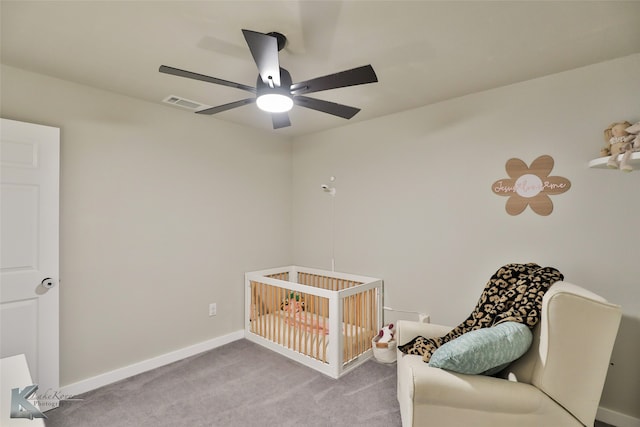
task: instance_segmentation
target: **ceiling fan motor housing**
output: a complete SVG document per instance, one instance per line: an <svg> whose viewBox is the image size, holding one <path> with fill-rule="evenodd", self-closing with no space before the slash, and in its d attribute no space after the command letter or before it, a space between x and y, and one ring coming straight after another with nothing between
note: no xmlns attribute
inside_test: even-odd
<svg viewBox="0 0 640 427"><path fill-rule="evenodd" d="M256 93L257 97L266 94L281 94L291 98L292 96L290 90L292 83L292 79L290 73L284 68L280 67L280 79L281 85L279 86L270 87L269 84L264 83L260 75L258 75L256 82Z"/></svg>
<svg viewBox="0 0 640 427"><path fill-rule="evenodd" d="M270 32L266 34L268 35L276 38L277 40L278 51L280 51L286 46L287 40L286 36L284 34L277 32Z"/></svg>

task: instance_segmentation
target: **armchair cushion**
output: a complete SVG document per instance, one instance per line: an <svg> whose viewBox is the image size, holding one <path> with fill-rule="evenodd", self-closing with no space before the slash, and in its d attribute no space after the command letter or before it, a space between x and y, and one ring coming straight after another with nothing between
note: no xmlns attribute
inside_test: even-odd
<svg viewBox="0 0 640 427"><path fill-rule="evenodd" d="M522 356L531 346L533 336L529 328L525 324L514 322L504 322L489 328L483 328L468 332L444 344L433 353L429 362L429 366L466 374L477 374L492 375L504 369L508 364Z"/></svg>

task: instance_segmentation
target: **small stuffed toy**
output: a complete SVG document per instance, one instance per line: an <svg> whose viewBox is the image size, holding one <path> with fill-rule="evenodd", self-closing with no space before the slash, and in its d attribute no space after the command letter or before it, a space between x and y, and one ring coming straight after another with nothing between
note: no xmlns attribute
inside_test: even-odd
<svg viewBox="0 0 640 427"><path fill-rule="evenodd" d="M390 323L382 328L379 332L378 337L378 342L381 343L387 343L393 339L394 333L394 327L393 323Z"/></svg>
<svg viewBox="0 0 640 427"><path fill-rule="evenodd" d="M281 306L281 310L287 310L293 312L299 312L305 310L305 304L304 297L298 293L290 292L288 296L282 301Z"/></svg>
<svg viewBox="0 0 640 427"><path fill-rule="evenodd" d="M626 129L630 127L631 123L625 121L611 124L604 132L605 141L607 142L607 146L602 150L601 154L605 154L611 156L606 165L611 168L619 168L620 166L617 159L618 155L624 152L625 147L634 139L634 135L629 134Z"/></svg>
<svg viewBox="0 0 640 427"><path fill-rule="evenodd" d="M619 170L626 172L631 172L633 169L629 161L633 152L640 152L640 122L626 128L625 130L633 139L625 144L621 149L623 155L619 165Z"/></svg>

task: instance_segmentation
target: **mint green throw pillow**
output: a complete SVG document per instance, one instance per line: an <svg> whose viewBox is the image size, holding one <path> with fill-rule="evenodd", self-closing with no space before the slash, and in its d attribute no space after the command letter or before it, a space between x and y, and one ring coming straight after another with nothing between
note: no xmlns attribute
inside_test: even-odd
<svg viewBox="0 0 640 427"><path fill-rule="evenodd" d="M511 362L522 356L530 348L533 338L530 329L525 324L514 322L504 322L492 327L479 329L468 332L444 344L434 351L429 361L429 366L440 368L464 374L477 374L492 375L503 369Z"/></svg>

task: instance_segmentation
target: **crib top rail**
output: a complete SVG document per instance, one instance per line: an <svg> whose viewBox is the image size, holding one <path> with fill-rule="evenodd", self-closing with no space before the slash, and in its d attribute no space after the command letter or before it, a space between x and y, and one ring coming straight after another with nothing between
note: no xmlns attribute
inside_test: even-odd
<svg viewBox="0 0 640 427"><path fill-rule="evenodd" d="M298 266L287 266L277 268L248 272L244 275L247 281L252 281L259 282L289 289L295 291L304 292L329 298L337 294L343 297L358 293L373 288L382 286L382 280L376 278L346 273L336 272ZM299 283L298 277L301 272L307 279L310 275L346 283L345 287L335 288L327 288L311 283ZM282 280L281 277L286 273L288 276L288 280Z"/></svg>
<svg viewBox="0 0 640 427"><path fill-rule="evenodd" d="M273 268L249 272L245 273L247 274L263 276L268 276L286 272L289 272L290 281L295 281L298 272L318 275L329 278L348 280L363 283L363 284L381 280L382 279L377 278L347 273L324 270L301 266L282 266L284 267Z"/></svg>
<svg viewBox="0 0 640 427"><path fill-rule="evenodd" d="M318 288L311 286L305 285L264 276L246 273L245 275L247 283L254 282L261 283L286 289L292 291L310 294L332 299L337 292L327 289Z"/></svg>

